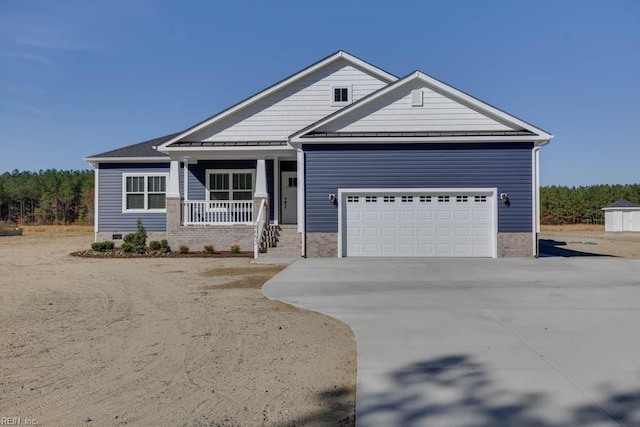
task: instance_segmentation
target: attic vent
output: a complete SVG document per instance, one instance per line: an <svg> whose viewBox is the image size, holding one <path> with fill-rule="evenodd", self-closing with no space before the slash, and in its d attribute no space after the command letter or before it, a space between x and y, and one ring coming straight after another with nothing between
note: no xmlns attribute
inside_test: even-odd
<svg viewBox="0 0 640 427"><path fill-rule="evenodd" d="M422 89L416 89L411 91L411 105L415 107L419 107L423 106L423 93Z"/></svg>

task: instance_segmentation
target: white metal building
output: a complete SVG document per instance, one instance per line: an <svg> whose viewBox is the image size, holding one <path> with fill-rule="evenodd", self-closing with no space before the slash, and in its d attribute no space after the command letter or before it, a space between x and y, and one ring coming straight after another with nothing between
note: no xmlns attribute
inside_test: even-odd
<svg viewBox="0 0 640 427"><path fill-rule="evenodd" d="M625 232L629 231L640 232L640 205L636 204L624 199L620 199L609 205L608 205L601 209L605 211L605 232Z"/></svg>

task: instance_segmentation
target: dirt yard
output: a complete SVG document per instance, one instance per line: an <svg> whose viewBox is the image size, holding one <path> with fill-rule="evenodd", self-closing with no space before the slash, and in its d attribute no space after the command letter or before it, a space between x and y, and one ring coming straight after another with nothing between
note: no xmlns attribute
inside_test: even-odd
<svg viewBox="0 0 640 427"><path fill-rule="evenodd" d="M558 256L605 256L640 259L640 233L627 232L605 233L602 226L581 227L577 226L543 226L539 236L541 253Z"/></svg>
<svg viewBox="0 0 640 427"><path fill-rule="evenodd" d="M325 426L354 425L356 350L353 335L347 326L333 319L268 300L261 294L260 285L278 270L249 263L249 259L87 259L68 256L71 251L89 248L93 235L85 233L54 235L27 232L22 236L0 238L0 417L20 417L23 425L32 420L40 426Z"/></svg>

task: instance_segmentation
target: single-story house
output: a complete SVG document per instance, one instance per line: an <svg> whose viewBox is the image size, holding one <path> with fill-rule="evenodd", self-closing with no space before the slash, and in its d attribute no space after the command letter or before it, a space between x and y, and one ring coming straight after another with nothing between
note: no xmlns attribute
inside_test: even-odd
<svg viewBox="0 0 640 427"><path fill-rule="evenodd" d="M631 202L625 199L620 199L602 208L605 213L605 231L607 232L640 231L640 205Z"/></svg>
<svg viewBox="0 0 640 427"><path fill-rule="evenodd" d="M376 256L457 257L507 257L536 256L539 227L539 151L553 136L545 131L417 70L400 78L341 50L183 131L85 158L95 167L95 234L97 240L115 240L134 230L139 217L152 238L166 238L171 246L187 245L194 251L209 243L223 250L236 243L244 250L255 249L260 256L347 257Z"/></svg>

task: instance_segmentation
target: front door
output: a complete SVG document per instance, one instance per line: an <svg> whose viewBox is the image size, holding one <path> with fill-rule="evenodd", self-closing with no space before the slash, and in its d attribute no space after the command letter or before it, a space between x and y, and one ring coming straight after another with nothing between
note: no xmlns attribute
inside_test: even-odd
<svg viewBox="0 0 640 427"><path fill-rule="evenodd" d="M282 172L281 178L281 219L283 224L297 224L297 172Z"/></svg>

